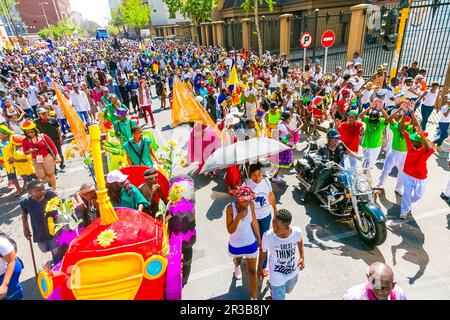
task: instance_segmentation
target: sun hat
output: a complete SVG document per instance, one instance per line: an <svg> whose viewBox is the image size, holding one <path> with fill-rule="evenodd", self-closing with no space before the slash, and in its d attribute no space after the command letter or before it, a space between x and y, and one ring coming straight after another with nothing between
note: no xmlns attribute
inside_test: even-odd
<svg viewBox="0 0 450 320"><path fill-rule="evenodd" d="M122 108L118 108L115 113L114 115L118 117L124 116L128 114L128 110Z"/></svg>
<svg viewBox="0 0 450 320"><path fill-rule="evenodd" d="M423 78L425 77L419 74L415 77L415 80L425 79Z"/></svg>
<svg viewBox="0 0 450 320"><path fill-rule="evenodd" d="M32 130L36 128L36 124L32 121L26 120L28 121L24 121L20 128L24 131Z"/></svg>
<svg viewBox="0 0 450 320"><path fill-rule="evenodd" d="M124 174L119 170L114 170L110 172L109 172L106 178L108 184L109 183L120 183L126 181L128 177L129 176Z"/></svg>
<svg viewBox="0 0 450 320"><path fill-rule="evenodd" d="M275 86L275 88L281 88L281 84L280 83L276 83Z"/></svg>
<svg viewBox="0 0 450 320"><path fill-rule="evenodd" d="M14 133L5 125L0 125L0 132L10 135Z"/></svg>
<svg viewBox="0 0 450 320"><path fill-rule="evenodd" d="M351 78L348 82L348 84L352 84L354 87L356 84L356 83L355 79Z"/></svg>
<svg viewBox="0 0 450 320"><path fill-rule="evenodd" d="M243 113L238 111L240 110L236 107L231 107L230 109L230 113L228 113L234 116L235 115L240 117L243 116Z"/></svg>
<svg viewBox="0 0 450 320"><path fill-rule="evenodd" d="M318 96L314 98L312 102L313 104L317 106L318 105L323 103L323 98L320 96Z"/></svg>
<svg viewBox="0 0 450 320"><path fill-rule="evenodd" d="M82 194L86 194L92 191L94 191L96 190L94 184L90 182L86 182L82 184L79 190L79 193Z"/></svg>
<svg viewBox="0 0 450 320"><path fill-rule="evenodd" d="M348 89L343 89L341 92L343 95L351 93L350 92L350 90Z"/></svg>
<svg viewBox="0 0 450 320"><path fill-rule="evenodd" d="M369 83L368 81L364 87L367 89L371 90L374 86L373 82L369 81Z"/></svg>
<svg viewBox="0 0 450 320"><path fill-rule="evenodd" d="M13 145L17 146L21 146L22 144L23 139L24 139L23 137L18 135L14 135L12 138L12 141Z"/></svg>
<svg viewBox="0 0 450 320"><path fill-rule="evenodd" d="M208 88L208 93L215 93L215 89L211 86L209 87Z"/></svg>
<svg viewBox="0 0 450 320"><path fill-rule="evenodd" d="M234 117L232 114L227 114L225 117L225 121L224 123L225 127L239 123L239 118Z"/></svg>
<svg viewBox="0 0 450 320"><path fill-rule="evenodd" d="M255 195L251 188L247 187L239 187L237 190L237 196L239 201L252 201L255 199Z"/></svg>

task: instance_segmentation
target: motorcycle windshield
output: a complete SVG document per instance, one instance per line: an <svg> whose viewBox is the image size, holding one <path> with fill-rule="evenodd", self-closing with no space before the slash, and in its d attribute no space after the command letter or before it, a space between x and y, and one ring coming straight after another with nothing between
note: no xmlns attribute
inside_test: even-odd
<svg viewBox="0 0 450 320"><path fill-rule="evenodd" d="M344 185L348 188L350 194L353 195L364 194L372 191L372 181L369 168L359 167L353 168L347 168L343 170L342 181Z"/></svg>

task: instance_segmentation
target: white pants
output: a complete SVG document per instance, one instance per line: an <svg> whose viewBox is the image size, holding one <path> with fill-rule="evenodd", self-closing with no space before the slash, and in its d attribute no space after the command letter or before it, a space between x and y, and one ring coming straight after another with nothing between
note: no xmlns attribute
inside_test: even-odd
<svg viewBox="0 0 450 320"><path fill-rule="evenodd" d="M393 167L396 167L398 171L397 181L396 186L394 190L402 194L403 182L403 168L406 157L406 152L402 152L394 150L391 150L387 155L383 168L383 169L378 182L377 187L382 187L388 174L392 171Z"/></svg>
<svg viewBox="0 0 450 320"><path fill-rule="evenodd" d="M351 154L348 154L344 155L344 165L342 165L346 168L353 168L357 167L358 163L358 159Z"/></svg>
<svg viewBox="0 0 450 320"><path fill-rule="evenodd" d="M246 115L247 119L255 120L255 111L257 106L256 103L254 103L246 102Z"/></svg>
<svg viewBox="0 0 450 320"><path fill-rule="evenodd" d="M385 147L384 148L385 152L387 153L391 151L392 149L392 145L393 135L392 130L388 127L386 127L386 138L387 138Z"/></svg>
<svg viewBox="0 0 450 320"><path fill-rule="evenodd" d="M421 199L424 193L426 184L426 179L419 179L412 177L405 173L404 172L404 177L403 181L404 189L401 205L401 215L405 215L411 210L412 204L416 202Z"/></svg>
<svg viewBox="0 0 450 320"><path fill-rule="evenodd" d="M448 197L450 197L450 179L449 179L446 187L443 192L445 196L446 195Z"/></svg>
<svg viewBox="0 0 450 320"><path fill-rule="evenodd" d="M379 148L365 148L364 151L364 158L368 163L368 167L371 168L374 166L376 162L378 157L381 150L381 147L377 147Z"/></svg>

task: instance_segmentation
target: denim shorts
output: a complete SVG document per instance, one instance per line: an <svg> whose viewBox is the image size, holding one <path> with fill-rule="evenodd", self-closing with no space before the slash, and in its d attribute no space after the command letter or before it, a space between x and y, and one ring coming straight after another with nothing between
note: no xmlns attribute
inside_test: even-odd
<svg viewBox="0 0 450 320"><path fill-rule="evenodd" d="M271 286L271 292L272 300L284 300L286 299L285 295L292 292L298 280L298 273L295 277L285 282L283 285L279 286Z"/></svg>

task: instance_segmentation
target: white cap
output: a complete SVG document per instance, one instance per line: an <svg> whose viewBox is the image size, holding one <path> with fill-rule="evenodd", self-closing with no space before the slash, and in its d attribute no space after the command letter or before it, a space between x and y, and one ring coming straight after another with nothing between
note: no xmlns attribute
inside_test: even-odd
<svg viewBox="0 0 450 320"><path fill-rule="evenodd" d="M355 79L351 78L352 79L349 79L348 83L352 84L354 87L356 84L356 83Z"/></svg>
<svg viewBox="0 0 450 320"><path fill-rule="evenodd" d="M117 170L112 170L114 171L109 172L106 178L108 184L109 183L116 183L116 182L120 183L126 181L128 177L128 175L123 174L121 171Z"/></svg>

